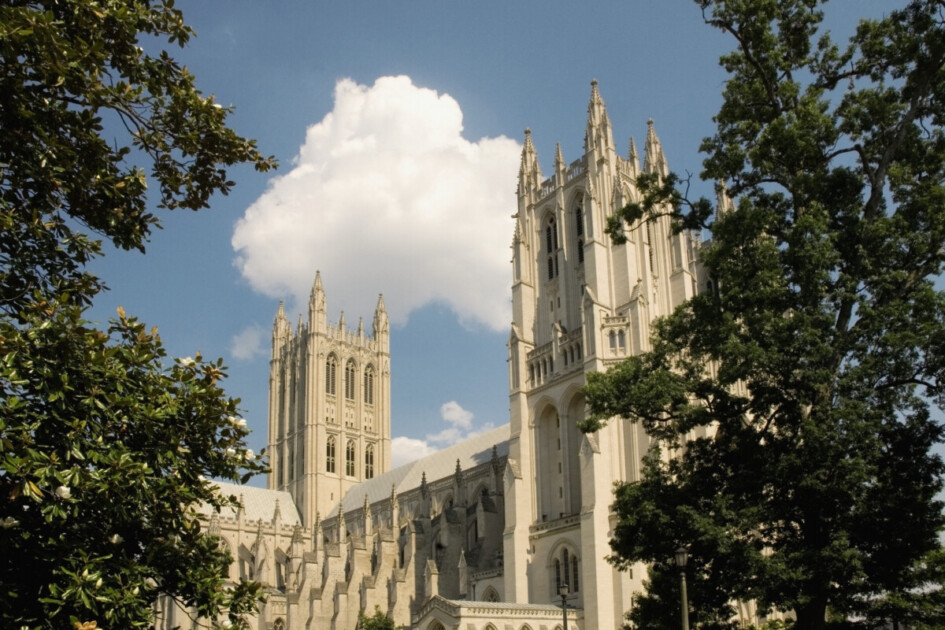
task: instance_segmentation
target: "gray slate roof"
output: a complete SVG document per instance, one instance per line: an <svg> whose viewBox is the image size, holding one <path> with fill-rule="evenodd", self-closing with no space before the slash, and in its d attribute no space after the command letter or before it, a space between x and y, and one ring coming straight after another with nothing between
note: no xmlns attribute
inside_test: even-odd
<svg viewBox="0 0 945 630"><path fill-rule="evenodd" d="M277 502L280 510L280 522L284 525L294 526L301 523L301 518L292 498L288 492L216 481L212 482L218 486L224 496L234 495L238 498L242 497L245 522L254 522L261 520L266 523L271 522ZM220 513L220 518L236 518L236 510L232 508L223 508ZM213 509L208 503L200 506L199 511L209 517L213 514Z"/></svg>
<svg viewBox="0 0 945 630"><path fill-rule="evenodd" d="M428 456L396 468L374 478L360 483L349 490L341 500L345 513L363 508L365 494L370 504L390 498L392 486L398 494L420 487L424 472L428 483L450 476L454 473L457 459L459 459L461 468L465 471L490 461L494 445L500 458L508 455L509 449L510 425L506 424L434 453ZM337 516L338 509L336 505L327 517Z"/></svg>

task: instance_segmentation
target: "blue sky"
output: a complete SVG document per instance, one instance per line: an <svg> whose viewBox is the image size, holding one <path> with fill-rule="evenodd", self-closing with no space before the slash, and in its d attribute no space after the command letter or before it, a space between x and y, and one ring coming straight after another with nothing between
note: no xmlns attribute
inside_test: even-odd
<svg viewBox="0 0 945 630"><path fill-rule="evenodd" d="M519 150L529 127L546 177L552 171L556 141L568 163L581 156L591 79L597 79L620 147L625 154L631 135L642 149L647 119L652 118L673 171L700 172L699 142L711 133L725 77L716 60L732 43L703 23L699 8L691 0L574 2L543 1L267 2L204 0L177 2L198 35L174 56L197 76L199 89L236 108L230 124L282 164L276 173L260 174L242 166L230 172L237 185L231 195L214 197L209 211L162 213L163 229L154 232L146 253L110 252L93 267L112 289L97 300L91 318L104 322L118 306L159 329L171 356L223 357L229 367L228 392L239 399L253 432L250 445L259 451L266 443L269 334L280 299L285 300L290 321L296 322L317 269L321 270L331 322L343 311L350 329L363 317L368 331L379 292L392 315L392 427L396 463L508 421L506 347L509 319L510 249ZM837 3L842 12L878 13L886 7L882 1ZM711 195L711 186L699 182L694 191Z"/></svg>

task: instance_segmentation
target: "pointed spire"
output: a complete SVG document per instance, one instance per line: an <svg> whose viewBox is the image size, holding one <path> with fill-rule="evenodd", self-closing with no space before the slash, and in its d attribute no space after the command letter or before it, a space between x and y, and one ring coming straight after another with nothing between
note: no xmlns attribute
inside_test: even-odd
<svg viewBox="0 0 945 630"><path fill-rule="evenodd" d="M363 508L362 507L363 529L365 536L370 536L373 532L373 517L367 493L365 494Z"/></svg>
<svg viewBox="0 0 945 630"><path fill-rule="evenodd" d="M274 321L272 335L272 359L277 358L279 349L288 340L291 335L291 328L289 323L285 314L284 302L280 300L278 309Z"/></svg>
<svg viewBox="0 0 945 630"><path fill-rule="evenodd" d="M565 167L565 163L560 143L556 143L556 151L555 164L556 170L560 170Z"/></svg>
<svg viewBox="0 0 945 630"><path fill-rule="evenodd" d="M716 219L729 212L734 210L734 203L728 194L726 182L723 180L719 180L716 185L716 194L717 200Z"/></svg>
<svg viewBox="0 0 945 630"><path fill-rule="evenodd" d="M377 305L375 311L373 323L373 335L375 340L379 340L383 342L383 338L385 338L389 330L389 320L384 301L383 294L379 294Z"/></svg>
<svg viewBox="0 0 945 630"><path fill-rule="evenodd" d="M630 167L631 176L636 177L639 171L639 157L633 136L631 137L629 143L628 160Z"/></svg>
<svg viewBox="0 0 945 630"><path fill-rule="evenodd" d="M278 499L276 499L273 513L272 520L273 524L278 528L279 523L281 519L281 511L280 504Z"/></svg>
<svg viewBox="0 0 945 630"><path fill-rule="evenodd" d="M310 294L310 302L313 304L324 308L324 292L320 273L317 269L316 274Z"/></svg>
<svg viewBox="0 0 945 630"><path fill-rule="evenodd" d="M359 317L358 330L358 336L362 338L364 337L364 328L363 317Z"/></svg>
<svg viewBox="0 0 945 630"><path fill-rule="evenodd" d="M342 333L346 332L345 327L346 324L344 311L341 311L339 320L338 327L341 333Z"/></svg>
<svg viewBox="0 0 945 630"><path fill-rule="evenodd" d="M421 497L426 498L429 496L429 492L427 484L426 475L425 471L422 472L421 484L420 489Z"/></svg>
<svg viewBox="0 0 945 630"><path fill-rule="evenodd" d="M647 132L643 170L648 173L656 173L663 177L668 175L668 166L664 156L661 144L655 131L653 119L649 119L647 123L648 127Z"/></svg>
<svg viewBox="0 0 945 630"><path fill-rule="evenodd" d="M337 522L338 532L338 542L342 543L346 542L347 532L347 526L343 506L343 501L339 501L338 508Z"/></svg>
<svg viewBox="0 0 945 630"><path fill-rule="evenodd" d="M528 190L537 190L543 179L537 158L537 154L531 138L531 130L526 127L524 144L522 152L519 175L518 192L520 196L525 195Z"/></svg>
<svg viewBox="0 0 945 630"><path fill-rule="evenodd" d="M399 502L396 495L396 485L392 484L390 499L390 510L391 520L390 524L391 530L396 530L399 526Z"/></svg>
<svg viewBox="0 0 945 630"><path fill-rule="evenodd" d="M598 89L598 83L595 78L591 83L591 94L588 106L588 116L585 140L585 151L588 152L594 149L603 150L613 147L613 142L611 128L605 105Z"/></svg>

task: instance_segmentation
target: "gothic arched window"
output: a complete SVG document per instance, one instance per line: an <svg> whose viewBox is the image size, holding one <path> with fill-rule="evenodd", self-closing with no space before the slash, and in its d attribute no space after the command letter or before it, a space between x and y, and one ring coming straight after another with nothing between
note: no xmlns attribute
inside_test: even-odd
<svg viewBox="0 0 945 630"><path fill-rule="evenodd" d="M553 218L549 220L545 230L545 240L547 260L547 270L549 281L558 275L558 264L557 259L558 239L556 225Z"/></svg>
<svg viewBox="0 0 945 630"><path fill-rule="evenodd" d="M349 360L345 367L345 398L349 400L354 400L355 396L356 370L354 360Z"/></svg>
<svg viewBox="0 0 945 630"><path fill-rule="evenodd" d="M326 386L325 390L328 395L336 395L336 366L337 362L335 356L332 354L328 356L326 363L326 381L325 379Z"/></svg>
<svg viewBox="0 0 945 630"><path fill-rule="evenodd" d="M373 445L369 445L366 449L365 454L365 479L369 479L373 478L374 474L374 449Z"/></svg>
<svg viewBox="0 0 945 630"><path fill-rule="evenodd" d="M336 442L334 436L329 436L326 443L326 472L334 473L336 469Z"/></svg>
<svg viewBox="0 0 945 630"><path fill-rule="evenodd" d="M555 579L556 594L562 586L567 586L570 593L575 593L580 590L579 573L579 565L577 555L565 548L553 559Z"/></svg>
<svg viewBox="0 0 945 630"><path fill-rule="evenodd" d="M355 458L356 448L353 440L347 443L346 451L345 474L351 477L355 476L356 467L355 464Z"/></svg>
<svg viewBox="0 0 945 630"><path fill-rule="evenodd" d="M364 403L370 405L374 405L374 370L372 366L368 366L364 374Z"/></svg>

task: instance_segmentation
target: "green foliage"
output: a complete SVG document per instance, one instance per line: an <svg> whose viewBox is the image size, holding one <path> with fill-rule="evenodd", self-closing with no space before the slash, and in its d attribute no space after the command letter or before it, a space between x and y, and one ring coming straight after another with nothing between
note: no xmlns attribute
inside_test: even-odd
<svg viewBox="0 0 945 630"><path fill-rule="evenodd" d="M393 619L382 612L378 606L375 606L375 612L371 617L367 617L362 610L359 614L358 626L359 630L396 630Z"/></svg>
<svg viewBox="0 0 945 630"><path fill-rule="evenodd" d="M225 125L229 111L195 89L194 78L165 52L149 55L138 44L144 38L152 48L162 41L183 45L192 34L171 0L150 2L49 1L4 3L0 11L0 496L0 626L17 628L64 627L93 622L104 628L151 627L157 595L164 592L212 619L228 613L233 624L257 605L259 585L246 583L224 587L229 554L201 528L194 509L199 502L218 507L235 503L236 497L222 497L206 477L243 480L265 468L245 447L246 425L237 419L237 400L227 398L219 385L226 371L220 362L167 358L158 334L122 311L106 332L83 321L84 311L104 285L84 267L102 251L97 236L109 239L116 247L142 249L159 219L147 208L146 183L156 182L160 208L204 209L211 195L231 189L225 167L247 161L264 171L275 164ZM132 160L151 163L150 179Z"/></svg>
<svg viewBox="0 0 945 630"><path fill-rule="evenodd" d="M604 374L590 374L585 392L592 415L582 428L594 431L614 415L640 422L674 457L650 457L643 481L618 490L616 506L620 519L613 548L618 562L664 562L678 545L687 545L694 560L692 590L707 593L693 605L724 619L724 596L756 601L762 610L793 611L798 629L832 626L939 626L943 615L941 553L943 463L933 448L943 440L939 411L945 402L945 294L935 286L945 263L945 3L915 1L879 20L861 22L847 47L837 46L821 28L820 3L811 0L701 1L707 22L733 36L738 48L721 60L729 75L715 135L704 140L705 178L724 182L736 204L724 201L714 214L707 200L689 201L676 179L641 178L642 201L621 210L609 230L617 239L625 224L669 213L678 229L698 227L712 233L700 256L716 290L701 294L656 325L651 350ZM640 627L653 619L641 606L636 618Z"/></svg>

